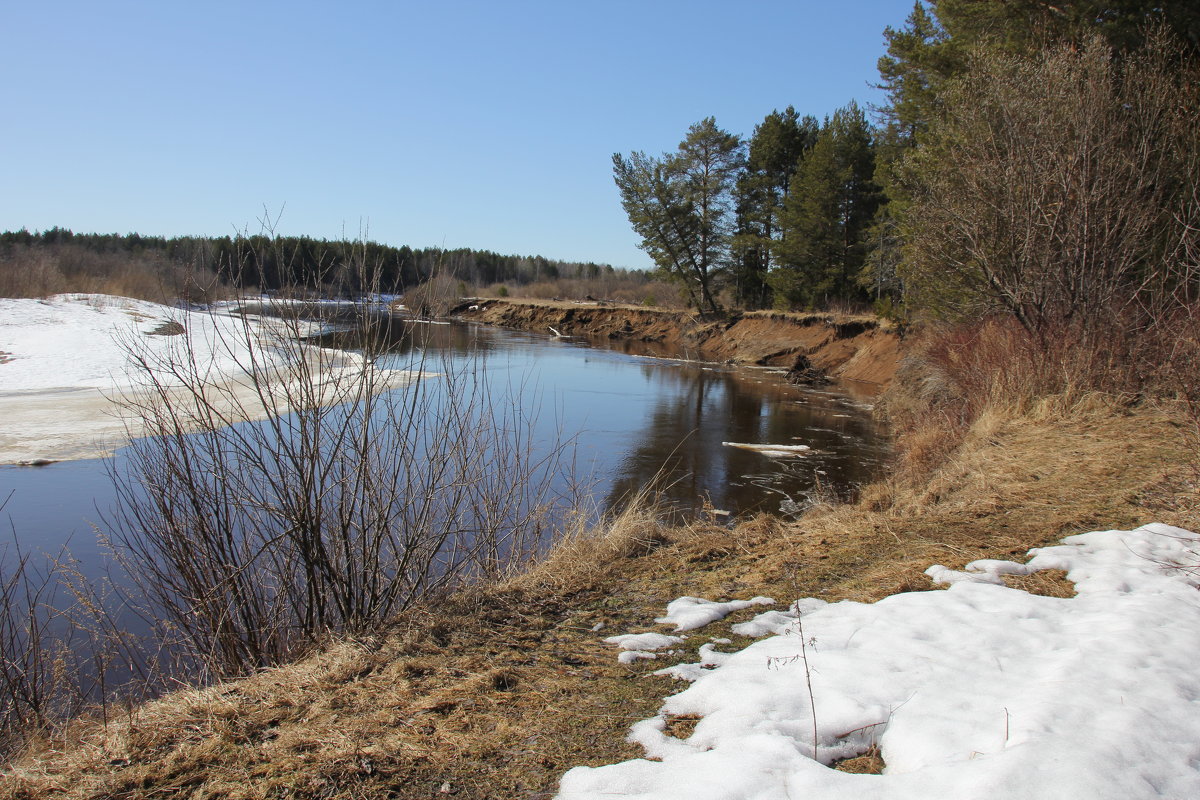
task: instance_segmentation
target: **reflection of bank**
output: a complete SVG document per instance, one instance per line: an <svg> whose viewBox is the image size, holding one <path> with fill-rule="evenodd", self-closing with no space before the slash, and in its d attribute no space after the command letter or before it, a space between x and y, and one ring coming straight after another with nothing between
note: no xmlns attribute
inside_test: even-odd
<svg viewBox="0 0 1200 800"><path fill-rule="evenodd" d="M657 389L653 406L628 455L615 467L606 507L615 508L644 487L652 486L669 505L684 514L708 505L737 514L765 511L793 516L808 507L818 495L844 497L877 475L886 452L868 407L833 390L809 390L787 384L781 376L763 371L661 361L642 368Z"/></svg>

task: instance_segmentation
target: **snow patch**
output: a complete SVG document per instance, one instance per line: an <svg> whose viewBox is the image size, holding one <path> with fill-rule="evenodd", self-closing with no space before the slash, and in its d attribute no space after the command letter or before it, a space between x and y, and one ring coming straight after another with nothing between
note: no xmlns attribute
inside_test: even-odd
<svg viewBox="0 0 1200 800"><path fill-rule="evenodd" d="M608 637L603 640L604 642L617 645L623 650L631 651L633 650L656 651L684 641L684 637L673 636L652 632L637 634L625 634Z"/></svg>
<svg viewBox="0 0 1200 800"><path fill-rule="evenodd" d="M723 618L732 612L758 605L772 605L776 602L770 597L757 596L751 599L722 602L711 601L697 597L684 596L668 603L666 616L654 619L658 624L673 624L677 632L693 630Z"/></svg>
<svg viewBox="0 0 1200 800"><path fill-rule="evenodd" d="M1093 531L1032 552L1028 564L980 560L959 571L935 571L952 582L946 591L900 593L873 604L801 602L787 614L771 610L741 627L775 634L728 655L704 645L700 663L670 667L657 673L691 681L690 687L666 699L658 716L633 725L629 739L641 744L648 757L596 768L576 767L562 776L559 800L621 796L699 800L819 798L1105 798L1200 797L1200 594L1196 572L1200 536L1156 523L1131 531ZM1073 598L1044 597L998 584L999 575L1063 569L1078 591ZM859 754L876 744L887 766L883 776L847 774L827 768L833 761ZM691 736L684 741L668 735L666 720L678 714L700 717Z"/></svg>

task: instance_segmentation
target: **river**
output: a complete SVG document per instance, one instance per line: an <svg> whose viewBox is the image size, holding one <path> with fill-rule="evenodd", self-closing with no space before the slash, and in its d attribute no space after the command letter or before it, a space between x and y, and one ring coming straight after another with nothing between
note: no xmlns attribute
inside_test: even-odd
<svg viewBox="0 0 1200 800"><path fill-rule="evenodd" d="M432 324L404 322L388 360L403 367L417 350L434 366L473 359L493 383L515 387L523 404L535 412L540 439L572 438L577 476L586 484L599 510L613 509L632 493L654 480L666 502L683 513L706 508L728 520L760 510L794 517L818 494L844 496L879 473L887 452L886 441L870 414L871 392L847 386L819 390L792 386L779 372L685 361L659 351L652 355L634 344L557 338L466 323ZM56 463L41 468L0 466L0 520L24 551L56 553L67 547L86 575L103 570L97 535L115 499L103 459ZM802 456L782 458L728 446L724 442L810 446Z"/></svg>

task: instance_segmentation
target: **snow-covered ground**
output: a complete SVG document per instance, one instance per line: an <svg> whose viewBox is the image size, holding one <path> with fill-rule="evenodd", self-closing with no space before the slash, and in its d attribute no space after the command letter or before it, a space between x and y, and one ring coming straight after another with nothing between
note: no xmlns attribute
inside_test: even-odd
<svg viewBox="0 0 1200 800"><path fill-rule="evenodd" d="M702 663L674 666L662 672L691 682L689 688L666 699L659 716L634 724L629 739L644 746L647 758L597 768L577 767L564 775L558 800L617 797L704 800L811 798L1048 798L1200 798L1200 536L1156 523L1131 531L1104 531L1069 537L1061 545L1035 550L1029 562L977 561L962 572L932 566L928 574L948 590L897 594L874 604L800 600L788 612L770 611L733 628L737 634L766 637L735 653L722 653L711 643L701 647ZM1068 599L1033 595L1004 585L1001 575L1064 568L1078 595ZM875 744L887 765L883 775L847 774L826 765L862 753ZM692 736L679 740L666 733L670 715L701 716ZM612 638L623 649L674 645L678 640L666 642ZM704 608L691 598L677 608ZM678 622L671 612L658 622Z"/></svg>
<svg viewBox="0 0 1200 800"><path fill-rule="evenodd" d="M94 457L108 454L125 440L127 423L132 422L137 433L137 420L124 413L119 400L146 382L146 371L131 366L131 352L158 366L178 365L181 357L193 358L213 385L228 388L230 400L252 409L253 397L246 380L248 373L280 375L288 353L296 354L296 344L284 344L289 332L269 318L242 318L227 312L232 309L186 310L133 299L101 295L63 294L44 299L0 299L0 465ZM323 369L361 369L352 354L320 359ZM161 370L154 380L170 385L180 382ZM407 374L395 373L390 379L394 385L408 379ZM259 405L258 418L268 413Z"/></svg>

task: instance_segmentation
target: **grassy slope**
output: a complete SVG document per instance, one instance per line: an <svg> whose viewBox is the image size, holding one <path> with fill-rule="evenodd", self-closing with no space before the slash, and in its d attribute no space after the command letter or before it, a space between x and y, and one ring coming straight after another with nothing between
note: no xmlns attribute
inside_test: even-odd
<svg viewBox="0 0 1200 800"><path fill-rule="evenodd" d="M662 696L679 688L649 673L664 661L620 666L604 635L652 629L668 600L687 593L714 599L769 594L783 601L803 594L870 602L897 591L933 588L922 570L932 562L956 567L978 557L1020 557L1026 550L1072 533L1101 528L1124 528L1155 520L1195 527L1199 520L1195 479L1177 420L1157 405L1128 408L1094 397L1086 403L1022 416L985 415L950 461L918 489L888 484L869 488L859 506L818 509L793 526L763 517L731 530L709 525L667 530L640 516L622 519L605 539L580 538L561 547L547 563L508 584L461 598L444 610L409 614L387 637L339 644L308 661L207 690L181 692L100 724L79 725L70 742L43 743L0 782L0 797L150 797L164 792L195 797L512 797L548 797L564 769L641 755L622 740L630 722L655 714ZM688 661L700 644L756 612L748 609L688 640ZM688 721L679 719L673 729L686 737ZM1041 590L1062 591L1051 579Z"/></svg>

